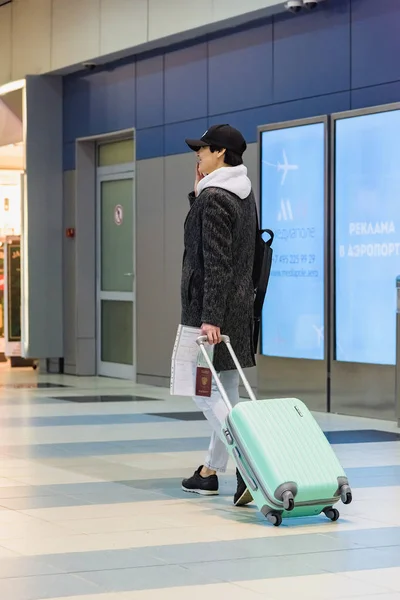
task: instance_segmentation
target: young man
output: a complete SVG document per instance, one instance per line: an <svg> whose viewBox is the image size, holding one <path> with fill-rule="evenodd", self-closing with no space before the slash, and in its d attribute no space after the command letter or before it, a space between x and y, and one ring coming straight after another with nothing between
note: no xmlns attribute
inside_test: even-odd
<svg viewBox="0 0 400 600"><path fill-rule="evenodd" d="M194 191L189 195L190 209L185 222L184 237L184 252L181 291L182 313L182 324L194 327L200 327L211 345L215 343L214 364L233 406L239 401L239 375L225 345L219 343L221 334L229 335L234 349L243 368L255 366L255 354L253 346L253 286L252 277L257 221L255 200L242 156L247 146L241 132L228 125L212 126L199 140L186 140L187 145L197 154L197 161ZM228 412L214 382L210 398L195 397L194 401L203 412L213 430L208 453L204 464L192 476L182 482L183 490L204 495L217 495L219 487L217 473L225 473L229 456L221 437L221 426ZM237 473L237 490L233 503L238 506L251 502L252 498L238 470Z"/></svg>

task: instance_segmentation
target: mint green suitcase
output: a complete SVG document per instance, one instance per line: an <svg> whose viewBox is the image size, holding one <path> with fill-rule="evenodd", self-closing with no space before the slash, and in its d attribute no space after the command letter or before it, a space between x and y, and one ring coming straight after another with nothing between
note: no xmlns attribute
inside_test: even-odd
<svg viewBox="0 0 400 600"><path fill-rule="evenodd" d="M206 340L203 335L198 341L224 400L230 411L222 430L228 451L235 461L260 511L273 525L278 526L282 523L282 518L318 515L323 512L331 521L336 521L340 515L334 506L340 499L345 504L352 502L352 494L347 477L332 448L318 424L304 403L297 398L288 398L257 401L233 350L228 336L222 336L234 361L251 400L232 407L205 349L204 344Z"/></svg>

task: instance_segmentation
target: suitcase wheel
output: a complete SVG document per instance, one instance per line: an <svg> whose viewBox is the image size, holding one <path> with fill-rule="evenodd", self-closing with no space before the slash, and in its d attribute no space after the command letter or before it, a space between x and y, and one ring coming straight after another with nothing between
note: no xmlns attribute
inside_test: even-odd
<svg viewBox="0 0 400 600"><path fill-rule="evenodd" d="M339 519L340 515L339 511L335 508L329 508L324 510L324 513L328 519L329 519L333 522L335 522Z"/></svg>
<svg viewBox="0 0 400 600"><path fill-rule="evenodd" d="M282 523L282 517L280 513L276 512L271 512L266 515L267 520L273 525L277 527L281 525Z"/></svg>
<svg viewBox="0 0 400 600"><path fill-rule="evenodd" d="M352 501L352 494L351 492L347 492L346 495L345 500L343 500L343 502L345 505L349 505Z"/></svg>
<svg viewBox="0 0 400 600"><path fill-rule="evenodd" d="M347 485L346 485L342 487L340 491L341 493L341 499L343 503L343 504L347 505L351 503L352 501L352 495L351 488Z"/></svg>
<svg viewBox="0 0 400 600"><path fill-rule="evenodd" d="M292 492L288 491L283 494L283 499L282 497L283 502L283 506L285 510L289 512L293 510L295 506L295 503L294 498Z"/></svg>

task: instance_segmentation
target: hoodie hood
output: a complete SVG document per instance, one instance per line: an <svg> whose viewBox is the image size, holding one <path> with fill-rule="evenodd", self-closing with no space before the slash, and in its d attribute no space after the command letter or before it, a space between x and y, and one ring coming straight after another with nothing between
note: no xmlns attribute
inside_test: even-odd
<svg viewBox="0 0 400 600"><path fill-rule="evenodd" d="M206 176L198 183L197 190L197 195L199 195L204 189L212 187L220 188L236 195L242 200L248 197L251 192L251 182L247 175L247 169L243 164L235 167L223 167Z"/></svg>

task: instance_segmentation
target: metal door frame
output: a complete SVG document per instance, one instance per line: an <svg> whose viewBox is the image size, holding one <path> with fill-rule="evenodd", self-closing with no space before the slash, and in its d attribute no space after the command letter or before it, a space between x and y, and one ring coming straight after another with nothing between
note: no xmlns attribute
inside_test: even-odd
<svg viewBox="0 0 400 600"><path fill-rule="evenodd" d="M137 371L136 330L136 318L137 314L136 305L136 199L135 162L103 167L97 167L96 172L96 333L96 356L97 374L101 376L136 381ZM101 290L101 195L101 184L106 181L118 181L125 179L132 179L132 190L133 214L132 233L134 237L133 250L133 281L132 292L105 292ZM105 362L101 360L101 300L131 301L133 305L133 330L132 334L133 352L133 365L127 365ZM119 141L114 138L112 142Z"/></svg>
<svg viewBox="0 0 400 600"><path fill-rule="evenodd" d="M330 380L329 370L330 360L330 324L329 285L330 270L329 257L329 173L330 157L329 134L329 115L324 115L275 123L258 127L258 187L260 222L262 218L262 208L261 187L262 169L261 160L262 148L261 141L263 132L292 128L316 124L324 124L324 217L323 221L324 231L323 239L324 265L324 356L322 360L301 359L266 356L259 354L257 358L258 367L257 372L259 391L265 394L282 397L292 394L301 394L302 399L307 403L310 409L320 411L329 412Z"/></svg>
<svg viewBox="0 0 400 600"><path fill-rule="evenodd" d="M330 365L331 375L331 411L336 413L373 418L393 420L396 418L395 411L395 365L387 365L345 362L336 360L336 228L336 163L335 157L336 145L336 122L343 119L372 115L384 112L400 110L400 102L391 104L375 106L335 113L331 115L330 134L330 154L331 158L330 167L330 252L332 265L329 284L331 310L330 351L331 361ZM395 292L395 280L393 280L393 289Z"/></svg>

